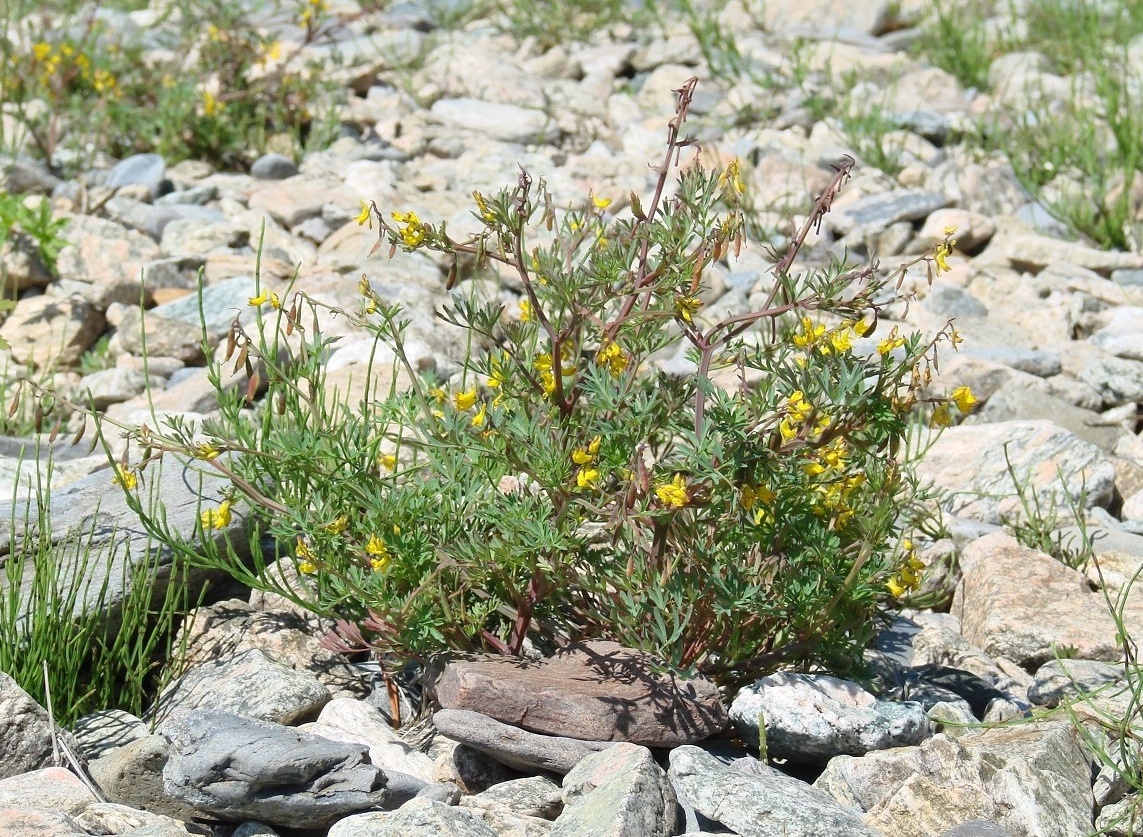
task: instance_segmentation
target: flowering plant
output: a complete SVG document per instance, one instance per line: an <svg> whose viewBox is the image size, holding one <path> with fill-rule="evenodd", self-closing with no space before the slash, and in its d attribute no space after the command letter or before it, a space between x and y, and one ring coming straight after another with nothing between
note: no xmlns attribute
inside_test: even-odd
<svg viewBox="0 0 1143 837"><path fill-rule="evenodd" d="M952 240L887 276L872 265L793 270L802 245L850 174L845 161L774 267L757 307L744 313L715 314L708 302L710 272L743 247L743 173L738 162L709 172L696 161L671 178L693 144L681 134L695 84L682 87L654 192L647 200L628 195L629 212L613 214L614 198L593 195L580 207L560 211L543 185L522 172L515 187L490 197L473 193L478 232L461 241L412 212L363 207L358 222L376 224L391 253L432 250L448 258L451 299L438 316L467 335L472 349L458 372L445 379L417 372L404 349L408 321L362 276L358 311L336 311L392 346L401 384L352 404L335 399L323 386L329 340L319 333L316 313L325 306L301 293L251 298L275 312L253 335L236 323L226 356L252 375L245 393L223 397L223 421L208 425L210 451L242 451L239 460L208 459L233 476L234 490L202 523L211 524L243 496L259 537L268 532L301 574L302 585L284 585L257 553L255 569L208 546L198 561L225 568L250 585L277 590L340 622L339 648L373 648L397 662L447 647L522 654L530 643L547 646L585 637L608 637L729 683L784 664L828 664L838 669L857 661L885 603L916 585L921 567L898 543L914 488L901 450L916 407L928 403L937 423L972 403L967 389L940 400L923 396L937 344L959 340L950 324L932 340L882 327L881 314L910 266L941 272ZM517 304L480 300L465 276L495 266L520 293ZM266 386L253 422L242 407ZM684 362L661 365L684 346Z"/></svg>

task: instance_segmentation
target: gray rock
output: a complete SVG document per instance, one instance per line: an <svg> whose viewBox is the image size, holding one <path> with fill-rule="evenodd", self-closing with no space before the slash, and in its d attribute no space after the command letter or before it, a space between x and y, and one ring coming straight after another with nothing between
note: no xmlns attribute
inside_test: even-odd
<svg viewBox="0 0 1143 837"><path fill-rule="evenodd" d="M298 174L299 168L293 160L283 155L275 153L267 153L255 160L250 169L251 176L260 180L282 180Z"/></svg>
<svg viewBox="0 0 1143 837"><path fill-rule="evenodd" d="M1102 401L1103 408L1109 408L1133 402L1143 401L1143 362L1115 357L1094 360L1086 365L1078 376L1080 380L1094 387Z"/></svg>
<svg viewBox="0 0 1143 837"><path fill-rule="evenodd" d="M71 729L79 747L85 757L92 760L100 758L113 750L145 737L149 736L149 729L143 721L131 714L122 710L113 709L92 713L77 720Z"/></svg>
<svg viewBox="0 0 1143 837"><path fill-rule="evenodd" d="M588 757L564 777L563 786L564 809L551 828L552 837L667 837L674 833L676 821L676 804L675 793L663 770L656 764L649 750L634 744L620 743L607 750Z"/></svg>
<svg viewBox="0 0 1143 837"><path fill-rule="evenodd" d="M9 807L29 807L46 809L72 816L79 814L89 805L98 801L92 791L73 773L61 767L47 767L0 779L0 811ZM0 834L8 834L0 827Z"/></svg>
<svg viewBox="0 0 1143 837"><path fill-rule="evenodd" d="M500 783L478 794L465 798L464 803L468 807L491 808L498 808L518 815L553 820L561 813L564 805L560 787L545 776L533 776Z"/></svg>
<svg viewBox="0 0 1143 837"><path fill-rule="evenodd" d="M1111 453L1124 432L1121 428L1103 423L1098 413L1075 406L1061 399L1049 394L1019 387L1004 387L992 394L982 408L965 419L965 425L998 423L1019 420L1043 420L1052 422L1107 453Z"/></svg>
<svg viewBox="0 0 1143 837"><path fill-rule="evenodd" d="M141 270L141 277L144 288L150 298L157 289L173 288L193 290L196 286L198 271L206 263L203 257L194 256L188 257L155 259L146 263Z"/></svg>
<svg viewBox="0 0 1143 837"><path fill-rule="evenodd" d="M828 225L841 235L876 233L899 221L917 221L925 219L929 214L950 205L949 197L941 193L912 189L880 193L861 198L844 207L839 207L833 212L826 216Z"/></svg>
<svg viewBox="0 0 1143 837"><path fill-rule="evenodd" d="M962 356L979 358L1004 365L1043 378L1061 374L1062 364L1058 352L1047 350L1003 347L987 348L968 348L962 347L959 352Z"/></svg>
<svg viewBox="0 0 1143 837"><path fill-rule="evenodd" d="M936 317L950 319L980 317L985 317L989 314L987 307L965 290L953 285L944 284L935 286L921 303L921 307Z"/></svg>
<svg viewBox="0 0 1143 837"><path fill-rule="evenodd" d="M104 326L104 317L89 301L77 295L60 298L43 295L20 299L0 328L0 338L6 339L11 346L12 357L19 362L43 369L57 364L65 366L76 364L84 352L96 341Z"/></svg>
<svg viewBox="0 0 1143 837"><path fill-rule="evenodd" d="M170 757L162 772L167 792L208 815L231 821L250 819L293 828L325 828L351 813L384 806L388 796L385 773L368 763L365 746L338 743L289 728L216 710L192 712L162 726L161 732L170 742Z"/></svg>
<svg viewBox="0 0 1143 837"><path fill-rule="evenodd" d="M261 720L289 724L313 718L330 699L329 690L311 675L296 671L272 660L258 649L251 649L212 662L194 666L163 690L151 711L152 716L160 720L180 717L208 707Z"/></svg>
<svg viewBox="0 0 1143 837"><path fill-rule="evenodd" d="M156 837L166 831L173 835L186 835L190 833L182 822L170 817L114 803L95 802L89 805L74 818L84 830L93 835L129 835L138 837L142 834L154 833Z"/></svg>
<svg viewBox="0 0 1143 837"><path fill-rule="evenodd" d="M255 295L255 282L252 277L242 276L215 283L201 290L201 308L209 338L212 344L228 331L236 316L248 312L247 300ZM155 307L147 314L183 323L197 330L201 341L200 295L196 293Z"/></svg>
<svg viewBox="0 0 1143 837"><path fill-rule="evenodd" d="M819 837L824 834L845 835L849 837L877 837L878 833L863 825L860 812L837 802L824 791L787 776L760 763L750 773L725 765L698 747L688 745L671 750L668 775L680 800L692 805L702 815L729 828L742 837L770 837L776 833L787 837Z"/></svg>
<svg viewBox="0 0 1143 837"><path fill-rule="evenodd" d="M97 410L102 411L112 404L126 401L144 392L148 386L161 387L163 379L153 376L149 379L140 371L123 368L111 368L97 371L84 376L78 383L78 393L86 392L90 404Z"/></svg>
<svg viewBox="0 0 1143 837"><path fill-rule="evenodd" d="M249 240L249 232L242 227L228 220L202 220L191 218L184 218L173 220L164 227L160 244L163 254L169 257L190 257L203 255L215 250L245 246Z"/></svg>
<svg viewBox="0 0 1143 837"><path fill-rule="evenodd" d="M824 764L839 754L860 755L873 750L917 744L931 734L931 727L923 707L917 703L898 703L878 699L855 683L824 675L777 673L741 689L730 708L730 716L745 741L752 747L758 747L760 738L759 723L765 724L768 755L809 764Z"/></svg>
<svg viewBox="0 0 1143 837"><path fill-rule="evenodd" d="M157 306L141 315L139 306L127 308L116 330L115 341L120 349L136 356L151 356L176 359L186 364L193 364L203 359L201 328L181 320L165 316L160 312L166 306Z"/></svg>
<svg viewBox="0 0 1143 837"><path fill-rule="evenodd" d="M460 802L462 795L461 789L455 784L451 782L435 782L427 785L418 792L416 796L449 805L456 805Z"/></svg>
<svg viewBox="0 0 1143 837"><path fill-rule="evenodd" d="M327 837L498 837L497 832L483 822L478 813L425 798L417 798L405 804L397 812L359 814L342 819L330 828Z"/></svg>
<svg viewBox="0 0 1143 837"><path fill-rule="evenodd" d="M1143 269L1121 269L1112 271L1110 276L1111 280L1124 287L1133 287L1143 288Z"/></svg>
<svg viewBox="0 0 1143 837"><path fill-rule="evenodd" d="M196 809L169 796L163 783L163 771L169 756L169 745L162 735L144 735L93 760L89 766L91 776L103 794L109 801L187 821L196 815Z"/></svg>
<svg viewBox="0 0 1143 837"><path fill-rule="evenodd" d="M1028 698L1033 704L1054 708L1060 703L1078 695L1095 692L1123 680L1124 674L1122 666L1092 660L1074 659L1050 660L1037 670L1033 682L1028 689Z"/></svg>
<svg viewBox="0 0 1143 837"><path fill-rule="evenodd" d="M565 774L586 757L612 746L612 742L597 742L533 733L500 722L479 713L467 710L444 709L434 714L434 725L443 734L488 755L505 764L525 771L542 770Z"/></svg>
<svg viewBox="0 0 1143 837"><path fill-rule="evenodd" d="M69 222L61 236L68 242L62 249L57 260L57 270L61 279L68 279L86 284L90 289L84 295L104 310L112 302L120 302L127 305L138 305L140 297L140 272L144 264L161 256L158 245L149 237L109 220L83 215L67 215Z"/></svg>
<svg viewBox="0 0 1143 837"><path fill-rule="evenodd" d="M61 182L58 178L48 172L42 163L37 160L16 159L7 161L3 165L3 191L12 194L23 194L36 193L46 195L50 195Z"/></svg>
<svg viewBox="0 0 1143 837"><path fill-rule="evenodd" d="M431 110L432 116L452 127L473 131L504 142L527 144L556 140L560 132L556 122L542 111L511 105L464 98L440 99L433 104Z"/></svg>
<svg viewBox="0 0 1143 837"><path fill-rule="evenodd" d="M115 197L107 202L106 208L111 217L124 225L145 234L156 241L160 239L168 226L177 220L191 220L206 223L225 220L225 215L216 209L193 205L171 204L153 205L125 197Z"/></svg>
<svg viewBox="0 0 1143 837"><path fill-rule="evenodd" d="M329 702L322 710L316 722L303 726L307 731L333 740L364 744L369 747L371 762L391 775L398 773L414 776L424 784L432 781L433 762L428 756L409 745L389 726L381 712L366 702L347 698L339 698Z"/></svg>
<svg viewBox="0 0 1143 837"><path fill-rule="evenodd" d="M53 762L53 748L50 719L47 712L7 674L0 672L0 728L5 732L0 738L0 779L50 766ZM67 731L59 730L65 741L78 753L80 748Z"/></svg>
<svg viewBox="0 0 1143 837"><path fill-rule="evenodd" d="M1143 307L1133 306L1118 306L1102 314L1103 325L1089 337L1090 343L1115 356L1130 360L1143 361Z"/></svg>
<svg viewBox="0 0 1143 837"><path fill-rule="evenodd" d="M990 821L978 819L973 819L957 825L940 833L937 837L1012 837L1012 833L1006 829Z"/></svg>
<svg viewBox="0 0 1143 837"><path fill-rule="evenodd" d="M132 155L115 165L108 174L104 185L113 188L120 188L131 185L145 186L153 197L158 196L166 171L165 161L161 155L152 153Z"/></svg>
<svg viewBox="0 0 1143 837"><path fill-rule="evenodd" d="M158 198L154 202L156 206L178 206L183 207L202 206L216 198L218 194L218 188L211 184L205 184L171 192ZM222 217L226 217L223 213L212 210Z"/></svg>

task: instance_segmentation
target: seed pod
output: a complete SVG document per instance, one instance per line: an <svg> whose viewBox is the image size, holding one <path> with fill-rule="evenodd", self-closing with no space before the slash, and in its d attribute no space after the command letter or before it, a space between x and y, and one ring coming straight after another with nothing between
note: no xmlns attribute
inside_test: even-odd
<svg viewBox="0 0 1143 837"><path fill-rule="evenodd" d="M237 374L239 368L240 368L248 363L248 348L244 344L239 353L232 374Z"/></svg>
<svg viewBox="0 0 1143 837"><path fill-rule="evenodd" d="M281 415L285 413L286 409L286 397L284 391L279 391L277 395L276 403L278 415Z"/></svg>
<svg viewBox="0 0 1143 837"><path fill-rule="evenodd" d="M455 258L449 269L446 281L446 291L451 291L456 284L458 273L458 264Z"/></svg>
<svg viewBox="0 0 1143 837"><path fill-rule="evenodd" d="M228 333L227 348L224 360L229 361L236 349L237 344L236 331L233 325Z"/></svg>
<svg viewBox="0 0 1143 837"><path fill-rule="evenodd" d="M44 417L44 412L41 404L37 403L34 412L34 423L35 431L38 433L42 432Z"/></svg>
<svg viewBox="0 0 1143 837"><path fill-rule="evenodd" d="M73 446L78 445L81 440L83 439L86 432L86 421L81 422L78 430L71 440L71 445Z"/></svg>
<svg viewBox="0 0 1143 837"><path fill-rule="evenodd" d="M58 418L57 419L50 433L49 438L49 443L54 443L58 436L60 429L61 429L62 419Z"/></svg>
<svg viewBox="0 0 1143 837"><path fill-rule="evenodd" d="M245 397L247 403L252 404L260 383L260 377L255 371L250 377L247 385Z"/></svg>
<svg viewBox="0 0 1143 837"><path fill-rule="evenodd" d="M10 420L15 415L19 408L20 404L20 393L17 391L10 404L7 415Z"/></svg>

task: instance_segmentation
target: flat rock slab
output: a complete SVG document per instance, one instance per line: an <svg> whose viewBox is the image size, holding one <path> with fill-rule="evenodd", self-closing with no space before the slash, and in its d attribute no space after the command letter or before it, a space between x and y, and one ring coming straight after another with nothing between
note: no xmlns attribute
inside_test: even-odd
<svg viewBox="0 0 1143 837"><path fill-rule="evenodd" d="M349 814L385 806L389 796L386 773L368 762L368 747L333 741L294 729L219 711L195 711L163 726L160 733L170 741L170 757L162 772L167 793L207 815L234 822L250 819L293 828L326 828Z"/></svg>
<svg viewBox="0 0 1143 837"><path fill-rule="evenodd" d="M540 770L566 774L585 758L603 749L614 746L613 742L595 742L556 736L539 735L498 721L483 714L467 710L444 709L435 713L433 720L435 728L444 735L490 756L500 762L523 771Z"/></svg>
<svg viewBox="0 0 1143 837"><path fill-rule="evenodd" d="M476 710L502 722L534 732L593 741L625 741L651 747L672 747L704 739L724 729L728 720L715 685L704 679L688 679L663 671L663 666L648 655L606 641L571 644L553 657L537 662L505 657L486 657L446 661L435 681L435 696L442 708Z"/></svg>

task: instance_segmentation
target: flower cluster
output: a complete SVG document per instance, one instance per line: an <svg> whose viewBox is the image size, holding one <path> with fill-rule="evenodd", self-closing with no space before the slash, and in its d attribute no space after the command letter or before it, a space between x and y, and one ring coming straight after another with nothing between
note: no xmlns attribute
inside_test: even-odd
<svg viewBox="0 0 1143 837"><path fill-rule="evenodd" d="M916 549L911 541L905 540L902 544L905 552L905 556L899 569L890 579L887 583L887 588L894 597L901 599L908 593L919 588L922 579L921 572L926 566L917 556Z"/></svg>

